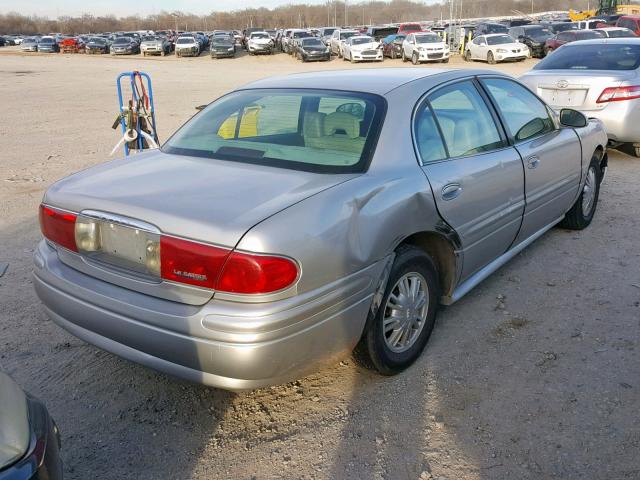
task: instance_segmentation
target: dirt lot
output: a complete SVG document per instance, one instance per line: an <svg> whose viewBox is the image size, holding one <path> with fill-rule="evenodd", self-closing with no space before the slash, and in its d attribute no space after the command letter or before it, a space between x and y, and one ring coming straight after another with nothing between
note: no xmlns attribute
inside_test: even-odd
<svg viewBox="0 0 640 480"><path fill-rule="evenodd" d="M205 478L512 479L640 479L640 189L640 161L613 150L596 217L591 227L580 233L554 229L453 307L442 310L429 346L420 361L402 375L386 379L355 366L351 359L294 383L238 395L186 383L128 362L75 339L46 318L31 286L31 254L40 235L35 212L46 186L71 172L106 161L118 135L110 129L117 110L114 79L119 72L136 68L150 73L154 81L160 134L163 139L194 113L194 108L243 83L271 74L354 67L337 59L327 64L302 64L285 55L213 61L209 59L87 57L83 55L22 55L0 48L0 77L3 119L0 123L0 260L11 264L0 282L0 368L45 402L61 428L66 476L71 479ZM532 67L533 62L495 67L516 75ZM383 67L403 65L400 61L385 61ZM451 67L470 67L463 62L452 61Z"/></svg>

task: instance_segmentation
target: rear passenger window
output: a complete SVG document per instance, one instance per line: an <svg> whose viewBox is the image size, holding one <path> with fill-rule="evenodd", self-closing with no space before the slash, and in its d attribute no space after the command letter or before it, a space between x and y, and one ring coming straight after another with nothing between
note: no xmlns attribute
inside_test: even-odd
<svg viewBox="0 0 640 480"><path fill-rule="evenodd" d="M485 86L503 117L509 131L516 141L523 141L555 130L555 126L546 107L536 96L523 86L509 80L495 79L482 79L481 83Z"/></svg>
<svg viewBox="0 0 640 480"><path fill-rule="evenodd" d="M505 145L492 116L485 102L472 82L465 81L440 89L428 98L441 130L450 156L455 157L470 155L497 149Z"/></svg>
<svg viewBox="0 0 640 480"><path fill-rule="evenodd" d="M423 163L426 163L443 159L447 157L442 138L429 107L425 101L420 108L420 110L416 116L415 127L415 138L419 153L420 158Z"/></svg>

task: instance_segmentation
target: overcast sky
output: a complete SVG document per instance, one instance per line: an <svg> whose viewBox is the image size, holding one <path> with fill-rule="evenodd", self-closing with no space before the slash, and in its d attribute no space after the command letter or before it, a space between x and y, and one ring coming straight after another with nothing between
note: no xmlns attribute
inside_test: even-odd
<svg viewBox="0 0 640 480"><path fill-rule="evenodd" d="M39 0L0 0L0 13L6 13L10 11L16 11L22 14L29 15L34 14L51 17L57 17L63 15L78 15L84 13L89 13L95 15L113 14L117 16L136 14L146 15L158 12L162 10L172 11L178 9L185 12L200 14L209 13L214 10L231 10L249 7L272 7L283 4L294 3L290 0L184 0L177 1L173 0L67 0L63 1ZM324 0L303 0L307 3L324 3Z"/></svg>

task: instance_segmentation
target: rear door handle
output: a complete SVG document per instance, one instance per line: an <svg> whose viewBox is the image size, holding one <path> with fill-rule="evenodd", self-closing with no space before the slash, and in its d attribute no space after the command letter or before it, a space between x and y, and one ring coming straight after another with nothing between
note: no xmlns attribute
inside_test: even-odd
<svg viewBox="0 0 640 480"><path fill-rule="evenodd" d="M538 167L540 163L540 159L539 157L534 155L535 156L528 157L527 160L527 167L530 169L534 169Z"/></svg>
<svg viewBox="0 0 640 480"><path fill-rule="evenodd" d="M456 198L460 195L462 191L462 186L458 183L452 183L444 186L441 191L441 196L443 200L447 201L452 200Z"/></svg>

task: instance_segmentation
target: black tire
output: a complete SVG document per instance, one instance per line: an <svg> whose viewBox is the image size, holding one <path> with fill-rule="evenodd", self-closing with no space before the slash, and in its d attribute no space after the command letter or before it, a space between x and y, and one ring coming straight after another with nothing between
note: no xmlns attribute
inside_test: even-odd
<svg viewBox="0 0 640 480"><path fill-rule="evenodd" d="M392 48L391 53L391 59L395 60L397 58L397 54L394 48L393 50Z"/></svg>
<svg viewBox="0 0 640 480"><path fill-rule="evenodd" d="M600 154L594 153L590 163L585 184L578 198L559 225L564 228L572 230L582 230L589 226L595 214L598 202L600 186L603 175L600 162ZM586 212L583 206L583 201L585 197L591 189L595 189L590 207ZM589 183L591 172L594 176L590 186Z"/></svg>
<svg viewBox="0 0 640 480"><path fill-rule="evenodd" d="M494 64L496 63L495 58L492 52L490 50L487 54L487 62L490 64Z"/></svg>
<svg viewBox="0 0 640 480"><path fill-rule="evenodd" d="M471 54L470 50L466 50L463 57L465 61L469 62L472 61Z"/></svg>
<svg viewBox="0 0 640 480"><path fill-rule="evenodd" d="M413 51L411 59L411 63L414 65L418 65L419 63L419 58L417 53Z"/></svg>
<svg viewBox="0 0 640 480"><path fill-rule="evenodd" d="M402 62L406 62L407 60L404 50L404 47L401 54L401 56Z"/></svg>
<svg viewBox="0 0 640 480"><path fill-rule="evenodd" d="M442 63L449 63L449 58L447 58L443 60L442 59Z"/></svg>
<svg viewBox="0 0 640 480"><path fill-rule="evenodd" d="M396 257L392 266L380 307L374 316L370 314L365 326L362 338L354 350L354 355L359 362L375 369L383 375L394 375L409 367L421 354L430 336L434 326L440 295L440 288L437 271L434 263L431 258L418 248L407 245L401 245L396 251ZM407 350L402 352L393 352L386 344L383 323L389 297L402 276L417 272L426 282L428 289L428 308L422 328L415 340Z"/></svg>
<svg viewBox="0 0 640 480"><path fill-rule="evenodd" d="M640 147L636 146L633 146L633 155L638 158L640 158Z"/></svg>

